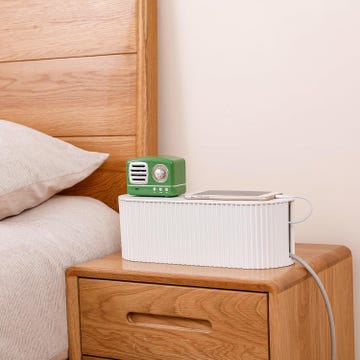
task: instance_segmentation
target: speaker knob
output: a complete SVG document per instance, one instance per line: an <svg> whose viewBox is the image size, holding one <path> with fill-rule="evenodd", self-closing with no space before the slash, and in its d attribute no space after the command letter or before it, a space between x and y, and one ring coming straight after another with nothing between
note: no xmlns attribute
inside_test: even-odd
<svg viewBox="0 0 360 360"><path fill-rule="evenodd" d="M158 164L154 166L153 171L153 177L157 182L161 183L165 182L168 178L168 169L165 165L161 164Z"/></svg>

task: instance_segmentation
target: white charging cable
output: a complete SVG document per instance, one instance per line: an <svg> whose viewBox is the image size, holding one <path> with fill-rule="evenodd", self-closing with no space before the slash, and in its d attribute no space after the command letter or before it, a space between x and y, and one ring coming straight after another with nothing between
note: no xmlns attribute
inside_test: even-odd
<svg viewBox="0 0 360 360"><path fill-rule="evenodd" d="M304 197L298 196L286 195L280 194L275 196L276 199L299 199L304 201L308 204L309 208L309 212L308 213L303 219L295 221L289 221L289 224L295 225L293 224L299 224L305 222L311 216L313 211L313 207L310 201Z"/></svg>
<svg viewBox="0 0 360 360"><path fill-rule="evenodd" d="M332 309L329 297L324 286L316 272L313 269L305 260L298 256L290 252L289 256L294 260L300 263L310 274L313 277L319 288L325 303L327 311L330 329L331 341L331 360L336 360L336 342L335 323ZM296 221L288 221L292 225L301 223L307 220L311 216L313 211L313 207L310 201L305 198L300 196L282 195L276 195L276 199L299 199L304 200L308 204L310 209L307 215L303 219Z"/></svg>

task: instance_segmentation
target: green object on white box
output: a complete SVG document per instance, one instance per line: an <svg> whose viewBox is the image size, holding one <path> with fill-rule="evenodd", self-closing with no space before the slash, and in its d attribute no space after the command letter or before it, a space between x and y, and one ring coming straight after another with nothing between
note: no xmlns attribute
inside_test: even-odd
<svg viewBox="0 0 360 360"><path fill-rule="evenodd" d="M127 161L126 169L127 173L127 191L129 195L145 196L168 197L174 197L183 194L186 190L185 167L185 160L182 158L171 156L150 156L132 159Z"/></svg>

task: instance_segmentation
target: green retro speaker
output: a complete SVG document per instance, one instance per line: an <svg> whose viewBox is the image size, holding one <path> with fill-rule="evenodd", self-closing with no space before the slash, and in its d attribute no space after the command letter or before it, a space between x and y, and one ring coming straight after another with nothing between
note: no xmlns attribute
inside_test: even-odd
<svg viewBox="0 0 360 360"><path fill-rule="evenodd" d="M127 161L126 172L127 170L127 191L129 195L148 196L152 196L173 197L185 193L186 189L185 170L185 159L172 156L164 156L150 157L135 158Z"/></svg>

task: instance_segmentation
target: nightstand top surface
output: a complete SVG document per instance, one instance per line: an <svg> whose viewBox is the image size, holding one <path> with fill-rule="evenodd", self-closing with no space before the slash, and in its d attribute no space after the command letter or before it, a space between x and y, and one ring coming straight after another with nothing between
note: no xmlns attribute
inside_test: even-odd
<svg viewBox="0 0 360 360"><path fill-rule="evenodd" d="M281 292L303 280L310 275L300 264L275 269L263 270L250 270L195 266L135 262L122 259L120 252L112 255L77 265L68 269L67 276L139 282L201 287L249 291L272 292ZM309 244L296 244L296 254L304 259L313 267L316 272L320 272L351 256L351 252L347 247L339 245Z"/></svg>

